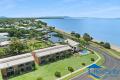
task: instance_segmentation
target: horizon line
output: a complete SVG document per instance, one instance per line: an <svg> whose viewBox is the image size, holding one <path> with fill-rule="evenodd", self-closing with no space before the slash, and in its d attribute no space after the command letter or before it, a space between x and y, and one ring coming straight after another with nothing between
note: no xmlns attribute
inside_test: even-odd
<svg viewBox="0 0 120 80"><path fill-rule="evenodd" d="M53 18L61 18L59 19L63 18L61 19L68 18L74 18L72 19L76 18L75 19L79 18L77 19L82 18L92 18L105 19L120 19L120 17L80 17L68 16L24 16L12 17L0 16L0 19L5 18L41 18L45 19L50 18L48 19Z"/></svg>

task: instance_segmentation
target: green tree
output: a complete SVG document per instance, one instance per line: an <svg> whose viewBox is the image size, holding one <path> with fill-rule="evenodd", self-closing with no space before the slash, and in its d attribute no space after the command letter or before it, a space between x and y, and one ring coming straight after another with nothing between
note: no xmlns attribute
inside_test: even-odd
<svg viewBox="0 0 120 80"><path fill-rule="evenodd" d="M29 37L30 39L32 38L36 38L40 35L38 33L40 32L33 30L32 30L31 29Z"/></svg>
<svg viewBox="0 0 120 80"><path fill-rule="evenodd" d="M73 31L72 30L71 35L75 35L75 32Z"/></svg>
<svg viewBox="0 0 120 80"><path fill-rule="evenodd" d="M87 33L86 32L83 36L83 39L88 42L89 40L90 42L93 38Z"/></svg>
<svg viewBox="0 0 120 80"><path fill-rule="evenodd" d="M54 31L55 29L55 27L49 27L50 32L51 31Z"/></svg>
<svg viewBox="0 0 120 80"><path fill-rule="evenodd" d="M8 32L10 37L14 37L21 38L23 36L23 32L22 34L21 30L18 30L14 28L10 29Z"/></svg>
<svg viewBox="0 0 120 80"><path fill-rule="evenodd" d="M17 38L12 38L9 46L7 52L8 53L15 55L16 54L20 54L24 53L24 51L27 47L26 43L24 43Z"/></svg>
<svg viewBox="0 0 120 80"><path fill-rule="evenodd" d="M100 42L101 45L105 44L103 43L105 42Z"/></svg>
<svg viewBox="0 0 120 80"><path fill-rule="evenodd" d="M73 31L72 30L71 35L77 37L75 38L80 38L82 36L78 33L76 33Z"/></svg>
<svg viewBox="0 0 120 80"><path fill-rule="evenodd" d="M5 55L5 53L6 49L4 48L0 48L0 57L4 55Z"/></svg>
<svg viewBox="0 0 120 80"><path fill-rule="evenodd" d="M75 36L76 38L80 38L81 37L79 33L76 33Z"/></svg>
<svg viewBox="0 0 120 80"><path fill-rule="evenodd" d="M105 43L104 46L105 48L110 49L111 49L111 47L109 43Z"/></svg>

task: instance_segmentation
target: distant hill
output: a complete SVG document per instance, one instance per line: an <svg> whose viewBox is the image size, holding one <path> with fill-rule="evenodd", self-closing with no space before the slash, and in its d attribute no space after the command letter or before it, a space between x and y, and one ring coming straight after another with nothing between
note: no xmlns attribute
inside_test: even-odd
<svg viewBox="0 0 120 80"><path fill-rule="evenodd" d="M12 19L16 18L20 19L24 18L22 19L26 18L30 18L43 19L120 19L120 18L104 18L92 17L76 17L64 16L47 16L35 17L10 17L0 16L0 19L5 18L14 18Z"/></svg>
<svg viewBox="0 0 120 80"><path fill-rule="evenodd" d="M71 17L65 16L46 16L44 17L38 17L41 19L62 19L69 18Z"/></svg>
<svg viewBox="0 0 120 80"><path fill-rule="evenodd" d="M70 18L67 16L45 16L41 17L43 16L39 17L9 17L1 16L0 18L9 18L13 19L11 18L15 19L16 18L21 19L30 18L43 19L59 19Z"/></svg>
<svg viewBox="0 0 120 80"><path fill-rule="evenodd" d="M2 16L0 16L0 18L6 18L8 17Z"/></svg>

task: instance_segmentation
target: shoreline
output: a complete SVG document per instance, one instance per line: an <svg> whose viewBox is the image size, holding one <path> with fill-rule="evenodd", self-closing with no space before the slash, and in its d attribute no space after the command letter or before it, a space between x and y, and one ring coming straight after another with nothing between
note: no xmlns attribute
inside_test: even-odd
<svg viewBox="0 0 120 80"><path fill-rule="evenodd" d="M111 44L111 48L119 52L120 52L120 47L115 45Z"/></svg>
<svg viewBox="0 0 120 80"><path fill-rule="evenodd" d="M120 52L120 46L115 45L110 43L111 47L111 49L115 50L119 52ZM100 40L93 39L93 41L98 42L100 42Z"/></svg>
<svg viewBox="0 0 120 80"><path fill-rule="evenodd" d="M119 52L120 52L120 46L115 45L110 43L111 47L111 49L115 50ZM54 27L57 29L55 30L57 30L68 33L69 35L70 33L71 32L67 32L59 28ZM93 41L98 42L100 42L100 40L93 39Z"/></svg>

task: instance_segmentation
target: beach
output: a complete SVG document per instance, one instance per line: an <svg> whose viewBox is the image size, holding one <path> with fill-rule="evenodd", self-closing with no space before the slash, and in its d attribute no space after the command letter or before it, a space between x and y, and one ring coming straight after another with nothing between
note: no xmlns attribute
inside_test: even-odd
<svg viewBox="0 0 120 80"><path fill-rule="evenodd" d="M110 43L111 47L111 49L113 49L119 52L120 52L120 47ZM93 39L94 42L102 42L99 40Z"/></svg>
<svg viewBox="0 0 120 80"><path fill-rule="evenodd" d="M120 52L120 47L115 45L112 45L111 43L111 48L119 52Z"/></svg>

